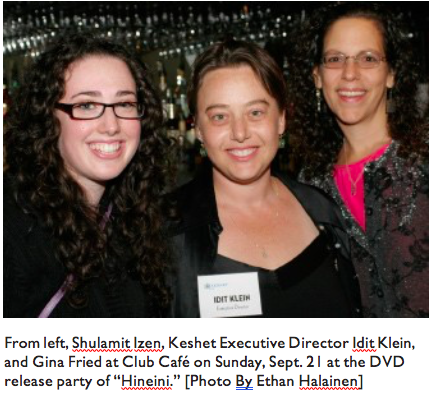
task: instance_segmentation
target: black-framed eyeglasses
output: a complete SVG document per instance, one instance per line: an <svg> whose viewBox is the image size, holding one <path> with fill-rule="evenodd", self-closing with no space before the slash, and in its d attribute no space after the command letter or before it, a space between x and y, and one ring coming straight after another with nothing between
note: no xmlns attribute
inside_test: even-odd
<svg viewBox="0 0 431 399"><path fill-rule="evenodd" d="M111 107L116 117L122 119L134 120L141 119L144 115L144 109L143 105L137 102L121 102L109 104L94 102L81 102L72 104L62 103L57 103L55 107L67 113L72 119L79 120L91 120L100 118L104 114L106 107Z"/></svg>
<svg viewBox="0 0 431 399"><path fill-rule="evenodd" d="M334 52L330 52L323 55L322 62L324 67L330 69L343 69L348 59L350 58L362 69L370 69L378 67L382 61L386 61L386 58L378 53L373 51L363 51L354 56L348 56L342 53Z"/></svg>

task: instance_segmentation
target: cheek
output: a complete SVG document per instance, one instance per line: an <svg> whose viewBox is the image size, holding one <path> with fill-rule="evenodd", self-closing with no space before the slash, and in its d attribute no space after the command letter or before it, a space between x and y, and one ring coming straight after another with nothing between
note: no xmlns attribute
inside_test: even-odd
<svg viewBox="0 0 431 399"><path fill-rule="evenodd" d="M322 75L321 84L322 82L322 87L324 91L328 91L332 88L336 86L338 79L336 75L334 74L329 74L327 73Z"/></svg>
<svg viewBox="0 0 431 399"><path fill-rule="evenodd" d="M204 120L201 119L197 126L197 135L200 140L204 142L206 146L216 145L218 142L222 140L225 135L229 130L228 125L220 125L216 126L211 123L208 119Z"/></svg>
<svg viewBox="0 0 431 399"><path fill-rule="evenodd" d="M60 136L63 136L65 141L77 141L85 137L94 130L94 126L91 123L91 121L74 121L70 119L66 121L61 121L60 127L61 131Z"/></svg>
<svg viewBox="0 0 431 399"><path fill-rule="evenodd" d="M135 123L131 123L127 128L127 135L129 139L129 140L132 144L133 152L135 153L138 148L139 148L141 137L141 126L139 122L137 124Z"/></svg>
<svg viewBox="0 0 431 399"><path fill-rule="evenodd" d="M319 80L322 86L331 86L336 84L342 80L343 70L344 69L333 69L321 68L319 72Z"/></svg>
<svg viewBox="0 0 431 399"><path fill-rule="evenodd" d="M380 76L377 83L376 84L376 85L381 87L383 91L389 87L393 86L392 81L388 75L387 74Z"/></svg>
<svg viewBox="0 0 431 399"><path fill-rule="evenodd" d="M81 137L85 135L86 127L81 124L73 123L69 123L72 121L65 121L61 123L59 142L62 147L69 147L80 141Z"/></svg>
<svg viewBox="0 0 431 399"><path fill-rule="evenodd" d="M126 133L126 135L132 139L136 139L139 140L141 132L141 126L139 122L135 121L130 121L130 124L126 125L122 130Z"/></svg>

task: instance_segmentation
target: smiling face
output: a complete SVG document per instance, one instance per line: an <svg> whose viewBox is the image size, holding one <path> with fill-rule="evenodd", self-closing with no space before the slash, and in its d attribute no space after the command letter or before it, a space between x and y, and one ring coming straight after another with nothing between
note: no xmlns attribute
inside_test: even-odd
<svg viewBox="0 0 431 399"><path fill-rule="evenodd" d="M196 124L198 138L203 142L209 157L213 164L215 173L220 177L242 184L246 184L254 181L269 172L270 165L277 151L279 136L284 132L285 124L284 113L279 108L276 101L266 90L251 68L242 65L237 67L221 68L207 73L203 79L197 95L197 113Z"/></svg>
<svg viewBox="0 0 431 399"><path fill-rule="evenodd" d="M114 114L112 108L106 108L104 113L100 118L92 120L74 120L65 112L56 109L55 114L60 122L61 129L58 146L67 170L74 179L81 185L90 201L99 198L104 188L106 182L117 177L127 166L136 152L139 145L141 128L139 120L126 120L117 118ZM136 84L128 67L123 60L107 56L89 56L72 64L66 72L65 79L65 92L59 103L81 103L90 102L113 103L125 101L133 102L137 100Z"/></svg>
<svg viewBox="0 0 431 399"><path fill-rule="evenodd" d="M342 69L329 69L321 65L314 69L315 86L322 89L324 97L329 107L335 115L339 124L342 129L351 126L363 126L373 130L386 129L386 101L387 89L394 86L394 75L385 61L380 62L378 67L370 69L361 69L350 57ZM385 56L382 34L375 21L363 18L352 18L339 19L330 27L324 39L323 54L343 53L347 56L354 56L364 51L370 51Z"/></svg>

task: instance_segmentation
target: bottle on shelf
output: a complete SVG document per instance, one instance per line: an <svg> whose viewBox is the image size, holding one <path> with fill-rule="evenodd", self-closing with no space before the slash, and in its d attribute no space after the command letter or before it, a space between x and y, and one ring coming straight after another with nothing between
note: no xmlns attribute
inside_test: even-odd
<svg viewBox="0 0 431 399"><path fill-rule="evenodd" d="M169 87L166 91L166 101L167 101L166 105L167 109L167 122L166 126L167 132L168 137L176 139L180 143L179 124L179 120L177 114L177 108L174 97Z"/></svg>
<svg viewBox="0 0 431 399"><path fill-rule="evenodd" d="M167 78L166 71L164 65L162 61L157 61L158 84L162 102L163 110L166 117L167 117L167 109L168 95L167 91L168 89L167 82Z"/></svg>
<svg viewBox="0 0 431 399"><path fill-rule="evenodd" d="M4 83L3 86L3 117L5 118L9 110L10 104L11 102L8 89L7 84Z"/></svg>
<svg viewBox="0 0 431 399"><path fill-rule="evenodd" d="M182 51L180 58L179 64L177 68L176 83L175 92L174 92L178 109L183 115L185 120L189 114L189 110L187 102L187 82L185 76L185 72L186 62L184 53Z"/></svg>

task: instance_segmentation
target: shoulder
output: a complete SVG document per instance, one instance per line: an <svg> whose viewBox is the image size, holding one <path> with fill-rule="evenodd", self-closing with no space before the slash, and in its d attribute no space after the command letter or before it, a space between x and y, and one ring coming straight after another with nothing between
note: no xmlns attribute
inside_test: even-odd
<svg viewBox="0 0 431 399"><path fill-rule="evenodd" d="M36 212L32 211L30 207L21 200L17 200L9 180L5 178L4 192L3 245L3 272L4 300L3 304L5 317L13 317L36 316L48 299L51 293L64 279L63 269L59 266L55 256L54 241L51 235L43 226Z"/></svg>
<svg viewBox="0 0 431 399"><path fill-rule="evenodd" d="M188 183L178 188L167 196L168 201L173 205L176 211L175 218L168 221L170 235L176 235L186 230L219 222L212 179L212 175L205 173L199 175Z"/></svg>
<svg viewBox="0 0 431 399"><path fill-rule="evenodd" d="M429 194L429 159L416 153L412 153L407 157L399 156L400 145L397 141L393 141L386 152L375 163L370 163L369 167L372 169L368 170L373 173L374 180L378 182L389 178L390 176L392 182L398 182L405 187L410 186L416 188L418 193L422 193ZM384 184L378 184L376 188L384 187Z"/></svg>
<svg viewBox="0 0 431 399"><path fill-rule="evenodd" d="M51 236L47 230L43 227L42 221L37 212L18 195L16 193L9 179L5 179L4 186L3 213L3 225L4 241L5 245L12 246L16 248L20 248L24 251L35 255L39 252L40 248L46 248L51 241Z"/></svg>
<svg viewBox="0 0 431 399"><path fill-rule="evenodd" d="M330 231L336 241L340 243L343 249L343 254L346 258L350 258L350 249L349 238L347 234L344 219L338 206L332 198L319 188L306 184L302 183L285 176L278 176L279 178L293 194L305 210L315 225L324 226Z"/></svg>
<svg viewBox="0 0 431 399"><path fill-rule="evenodd" d="M9 233L21 236L28 232L37 222L37 218L34 212L30 212L25 203L16 196L11 182L9 177L5 177L4 183L3 200L3 225L5 238Z"/></svg>
<svg viewBox="0 0 431 399"><path fill-rule="evenodd" d="M284 176L278 176L279 178L293 194L311 217L314 222L318 222L334 224L344 229L343 219L341 216L340 210L334 200L321 189L313 185L303 183Z"/></svg>

